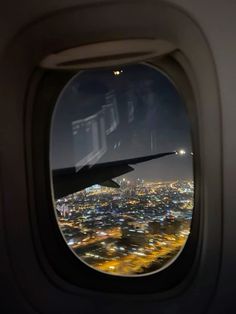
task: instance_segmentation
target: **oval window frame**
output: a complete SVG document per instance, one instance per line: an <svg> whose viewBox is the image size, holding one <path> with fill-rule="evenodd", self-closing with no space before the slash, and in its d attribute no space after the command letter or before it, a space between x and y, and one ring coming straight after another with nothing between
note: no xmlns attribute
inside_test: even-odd
<svg viewBox="0 0 236 314"><path fill-rule="evenodd" d="M45 257L42 263L50 263L56 274L65 280L81 288L90 289L112 293L144 293L163 292L170 289L183 282L187 285L192 275L200 257L200 249L199 244L201 232L200 231L200 208L199 204L200 196L200 174L199 159L194 157L194 181L195 187L194 214L192 218L192 231L184 249L177 261L165 270L151 276L135 277L128 277L112 276L95 271L85 265L81 267L82 262L78 264L78 259L73 255L59 232L52 206L50 173L49 162L49 140L51 116L58 96L61 90L72 76L77 73L73 72L46 71L39 68L34 75L34 84L32 84L32 90L37 87L35 91L31 95L34 106L30 113L33 117L32 122L33 141L32 146L32 156L35 160L33 174L37 179L34 183L35 197L37 206L37 210L32 217L35 228L34 233L38 234L40 239L36 239L37 246L36 250L40 250L42 255L43 249ZM194 151L198 151L199 144L198 139L198 121L196 118L196 107L194 94L190 82L181 65L175 60L175 56L168 55L164 57L150 60L144 63L158 68L158 70L163 71L174 83L179 92L183 95L185 102L190 109L193 132L192 141ZM35 139L40 139L39 146L43 148L39 153ZM52 86L48 95L48 85ZM47 229L47 235L42 231ZM43 108L40 104L45 101ZM46 228L43 227L46 221ZM59 264L57 259L61 259Z"/></svg>
<svg viewBox="0 0 236 314"><path fill-rule="evenodd" d="M187 106L185 102L186 95L188 98L192 98L191 89L187 82L186 77L181 71L179 66L172 58L168 57L161 59L159 57L155 57L151 62L139 62L134 64L138 66L138 64L146 66L156 70L166 78L176 90L183 104L186 117L189 118L189 114ZM81 258L68 244L66 239L59 225L57 224L58 228L65 243L76 258L82 263L93 270L109 276L124 277L131 278L147 276L151 276L161 272L172 265L178 259L185 247L188 241L190 234L188 235L184 244L174 257L161 267L155 270L145 273L127 275L123 274L115 274L100 270L92 266ZM54 105L54 108L51 117L51 128L52 126L54 117L56 109L61 97L65 91L75 79L79 77L81 73L88 72L82 68L80 71L75 73L68 81L61 90L58 95L58 97ZM180 89L173 79L165 72L165 68L166 69L170 70L169 67L171 68L171 72L173 72L173 76L181 74L180 79L181 77L182 86L187 83L183 91L182 89L180 93ZM192 211L192 217L189 229L190 233L191 233L193 223L193 219L195 210L195 182L194 159L192 165L192 172L194 185L193 196L193 201L194 205ZM51 192L53 203L55 205L55 201L53 184L52 171L50 169L50 178ZM192 120L190 123L191 141L191 145L194 152L194 145L192 125ZM54 205L53 207L56 219L57 215L56 206ZM115 66L107 68L112 71L115 69ZM52 135L50 130L50 146L51 148L51 139ZM99 67L91 70L102 70ZM89 67L88 71L92 69ZM51 169L51 163L49 168ZM159 64L159 67L156 65ZM102 69L105 69L103 66Z"/></svg>

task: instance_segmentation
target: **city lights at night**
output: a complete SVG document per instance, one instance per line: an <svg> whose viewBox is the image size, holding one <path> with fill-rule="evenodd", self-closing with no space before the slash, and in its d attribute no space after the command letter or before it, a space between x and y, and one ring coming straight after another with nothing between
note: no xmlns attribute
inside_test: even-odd
<svg viewBox="0 0 236 314"><path fill-rule="evenodd" d="M117 275L137 275L151 272L160 269L175 257L183 247L190 231L193 205L193 183L189 181L153 182L138 181L128 184L128 180L123 177L120 181L121 189L116 189L101 187L93 187L69 196L56 202L57 216L59 225L67 243L74 253L84 262L95 269Z"/></svg>

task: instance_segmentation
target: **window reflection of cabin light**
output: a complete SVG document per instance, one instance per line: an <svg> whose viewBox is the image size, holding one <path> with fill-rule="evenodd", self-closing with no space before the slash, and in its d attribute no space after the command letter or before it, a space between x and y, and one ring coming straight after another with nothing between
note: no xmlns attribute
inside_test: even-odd
<svg viewBox="0 0 236 314"><path fill-rule="evenodd" d="M113 71L113 74L116 76L121 75L119 74L123 73L123 70L115 70L117 71Z"/></svg>

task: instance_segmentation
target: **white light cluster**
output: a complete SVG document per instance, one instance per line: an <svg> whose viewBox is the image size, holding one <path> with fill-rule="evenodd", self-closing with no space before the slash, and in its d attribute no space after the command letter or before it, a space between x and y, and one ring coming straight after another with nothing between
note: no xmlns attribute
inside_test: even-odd
<svg viewBox="0 0 236 314"><path fill-rule="evenodd" d="M178 150L180 151L176 151L177 156L178 155L182 155L180 156L186 155L186 151L183 149Z"/></svg>
<svg viewBox="0 0 236 314"><path fill-rule="evenodd" d="M179 151L180 156L181 155L185 155L186 153L186 151L182 149L180 150Z"/></svg>
<svg viewBox="0 0 236 314"><path fill-rule="evenodd" d="M119 74L123 73L123 70L115 70L117 71L113 71L113 74L116 76L121 75Z"/></svg>

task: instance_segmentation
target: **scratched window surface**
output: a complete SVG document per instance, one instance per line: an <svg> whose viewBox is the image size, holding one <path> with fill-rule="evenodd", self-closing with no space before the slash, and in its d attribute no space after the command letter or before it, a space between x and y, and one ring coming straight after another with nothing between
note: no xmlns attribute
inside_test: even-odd
<svg viewBox="0 0 236 314"><path fill-rule="evenodd" d="M67 83L57 100L52 118L50 146L50 160L52 184L52 192L57 222L63 238L71 250L80 260L96 270L114 275L125 276L140 276L164 269L174 261L184 247L190 232L194 197L193 170L193 156L191 138L191 128L186 109L186 105L173 84L162 72L150 66L138 64L111 69L89 70L78 73Z"/></svg>

